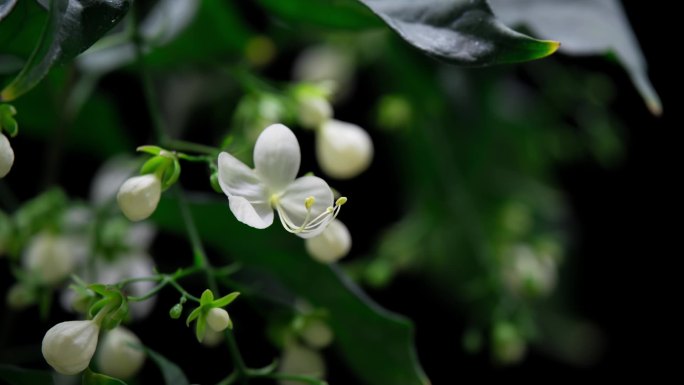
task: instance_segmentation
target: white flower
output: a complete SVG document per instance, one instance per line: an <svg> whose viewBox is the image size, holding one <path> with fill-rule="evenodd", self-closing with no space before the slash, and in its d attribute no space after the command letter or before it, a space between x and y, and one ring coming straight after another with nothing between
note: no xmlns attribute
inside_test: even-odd
<svg viewBox="0 0 684 385"><path fill-rule="evenodd" d="M12 148L7 138L4 134L0 133L0 178L6 176L9 172L13 164L15 156Z"/></svg>
<svg viewBox="0 0 684 385"><path fill-rule="evenodd" d="M77 260L76 244L69 238L46 233L40 233L33 237L22 255L22 260L24 265L29 271L33 273L44 283L50 285L56 284L63 280L74 270Z"/></svg>
<svg viewBox="0 0 684 385"><path fill-rule="evenodd" d="M371 163L374 151L372 141L367 132L357 125L332 119L326 122L318 129L316 141L316 155L321 169L329 176L340 179L346 179L354 177L367 169Z"/></svg>
<svg viewBox="0 0 684 385"><path fill-rule="evenodd" d="M228 313L225 309L219 308L211 308L207 314L206 319L208 326L213 330L217 332L223 332L226 328L231 327L231 321Z"/></svg>
<svg viewBox="0 0 684 385"><path fill-rule="evenodd" d="M284 348L280 362L279 372L294 375L303 375L318 378L324 378L326 373L326 366L321 354L317 351L299 344L294 341L289 341ZM280 385L291 385L298 384L298 382L281 380Z"/></svg>
<svg viewBox="0 0 684 385"><path fill-rule="evenodd" d="M148 218L155 210L159 202L161 194L161 182L159 177L155 174L148 174L130 178L124 182L121 186L117 195L117 201L122 211L127 218L132 221L139 221Z"/></svg>
<svg viewBox="0 0 684 385"><path fill-rule="evenodd" d="M130 345L140 345L141 341L134 333L122 326L118 326L105 334L98 350L96 361L99 368L104 374L117 378L126 379L133 377L139 371L143 364L145 359L145 355L143 351L136 348Z"/></svg>
<svg viewBox="0 0 684 385"><path fill-rule="evenodd" d="M266 128L257 139L254 150L255 169L251 169L228 153L222 152L218 157L219 184L229 200L230 209L239 221L255 228L262 229L270 226L274 218L274 208L278 213L280 220L286 230L303 238L309 238L320 234L339 211L346 198L340 198L333 204L333 194L327 183L319 177L306 176L295 179L300 165L300 149L298 141L290 129L281 124L275 124Z"/></svg>
<svg viewBox="0 0 684 385"><path fill-rule="evenodd" d="M351 236L346 226L340 220L333 220L321 234L312 238L306 239L305 243L306 249L313 258L322 263L332 263L347 255L351 247Z"/></svg>
<svg viewBox="0 0 684 385"><path fill-rule="evenodd" d="M46 361L59 373L69 375L73 375L82 371L88 366L97 346L98 336L100 328L98 324L92 320L85 321L69 321L60 323L52 327L45 335L42 342L42 353Z"/></svg>

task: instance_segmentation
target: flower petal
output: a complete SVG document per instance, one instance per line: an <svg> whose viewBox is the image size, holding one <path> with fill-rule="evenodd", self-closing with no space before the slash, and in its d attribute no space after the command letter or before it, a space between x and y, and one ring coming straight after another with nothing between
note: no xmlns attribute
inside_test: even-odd
<svg viewBox="0 0 684 385"><path fill-rule="evenodd" d="M268 202L260 203L251 203L245 198L238 196L229 196L229 205L232 212L239 221L252 227L259 229L263 229L268 227L272 224L274 216L273 210Z"/></svg>
<svg viewBox="0 0 684 385"><path fill-rule="evenodd" d="M313 176L305 176L297 179L289 185L280 199L279 204L285 213L295 226L299 226L303 224L307 214L307 210L305 205L305 201L309 196L314 197L314 203L311 208L311 212L309 216L309 221L314 219L327 210L327 208L333 206L333 195L332 191L328 185L323 179ZM303 238L309 238L317 235L324 230L326 226L324 225L315 231L311 232L296 234Z"/></svg>
<svg viewBox="0 0 684 385"><path fill-rule="evenodd" d="M277 193L285 189L295 178L298 172L300 164L300 148L296 137L289 128L281 124L275 124L268 127L261 133L256 142L254 150L255 171L273 193Z"/></svg>
<svg viewBox="0 0 684 385"><path fill-rule="evenodd" d="M268 194L264 185L255 171L251 169L243 163L228 153L222 151L218 158L218 178L220 186L223 191L229 198L233 196L240 196L253 203L268 202Z"/></svg>

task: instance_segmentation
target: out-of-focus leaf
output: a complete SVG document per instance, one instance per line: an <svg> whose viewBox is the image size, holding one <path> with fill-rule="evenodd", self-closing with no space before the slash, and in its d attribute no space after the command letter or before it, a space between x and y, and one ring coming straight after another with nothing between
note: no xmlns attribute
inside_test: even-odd
<svg viewBox="0 0 684 385"><path fill-rule="evenodd" d="M11 385L29 385L42 384L49 385L53 384L52 373L47 371L29 370L10 365L0 364L0 379L1 379Z"/></svg>
<svg viewBox="0 0 684 385"><path fill-rule="evenodd" d="M259 3L273 13L287 21L298 24L302 23L330 28L349 29L356 29L381 26L382 24L377 17L356 1L350 0L290 0L286 1L278 0L259 0Z"/></svg>
<svg viewBox="0 0 684 385"><path fill-rule="evenodd" d="M0 75L14 75L20 70L39 40L47 19L47 12L34 1L20 1L16 5L11 13L4 18L0 23ZM0 83L4 80L0 78Z"/></svg>
<svg viewBox="0 0 684 385"><path fill-rule="evenodd" d="M126 383L118 379L114 378L101 374L93 372L88 368L83 372L82 379L82 385L126 385Z"/></svg>
<svg viewBox="0 0 684 385"><path fill-rule="evenodd" d="M13 81L0 92L0 100L13 100L31 89L42 80L53 66L73 58L89 47L117 23L126 13L130 4L130 0L52 0L48 22L43 32L40 42L21 71Z"/></svg>
<svg viewBox="0 0 684 385"><path fill-rule="evenodd" d="M0 0L0 21L1 21L10 13L17 2L17 0Z"/></svg>
<svg viewBox="0 0 684 385"><path fill-rule="evenodd" d="M416 357L413 342L413 329L410 321L386 311L371 300L337 268L317 263L304 252L300 239L289 234L275 225L266 230L255 230L238 222L229 210L227 202L206 201L192 205L192 212L195 218L203 218L196 223L203 240L218 250L223 250L246 267L256 268L275 277L296 294L307 299L315 306L326 308L335 336L336 345L353 371L368 385L423 385L429 383ZM160 227L171 231L184 232L184 222L174 200L162 200L153 218Z"/></svg>
<svg viewBox="0 0 684 385"><path fill-rule="evenodd" d="M147 355L153 360L160 370L164 379L164 383L167 385L188 385L190 384L184 373L182 371L177 365L170 361L160 354L142 345L140 346L136 346L136 348L144 350Z"/></svg>
<svg viewBox="0 0 684 385"><path fill-rule="evenodd" d="M482 66L506 63L522 62L546 57L558 49L559 42L538 40L512 30L497 20L485 0L425 0L421 1L409 0L360 0L382 19L405 40L417 48L432 56L458 65L469 66Z"/></svg>
<svg viewBox="0 0 684 385"><path fill-rule="evenodd" d="M618 0L577 0L573 1L557 0L490 0L493 10L505 23L512 25L523 24L542 37L562 41L561 52L574 55L614 54L625 68L653 114L658 115L662 112L661 102L647 75L647 66L637 40L633 33L628 20Z"/></svg>

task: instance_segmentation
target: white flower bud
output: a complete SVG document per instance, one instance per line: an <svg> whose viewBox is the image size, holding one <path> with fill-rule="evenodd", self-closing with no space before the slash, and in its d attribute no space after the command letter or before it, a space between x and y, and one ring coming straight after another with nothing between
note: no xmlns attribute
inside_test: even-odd
<svg viewBox="0 0 684 385"><path fill-rule="evenodd" d="M219 332L214 330L210 327L205 330L204 337L201 342L204 346L209 347L215 347L222 343L225 337L223 332Z"/></svg>
<svg viewBox="0 0 684 385"><path fill-rule="evenodd" d="M148 218L155 210L159 202L161 194L161 182L158 176L154 174L147 174L130 178L123 183L117 195L117 201L119 206L126 217L132 221L139 221Z"/></svg>
<svg viewBox="0 0 684 385"><path fill-rule="evenodd" d="M321 349L330 345L333 339L333 333L329 326L324 321L317 319L313 319L308 321L300 333L300 335L305 342L312 348Z"/></svg>
<svg viewBox="0 0 684 385"><path fill-rule="evenodd" d="M127 379L132 377L139 371L143 364L145 359L145 355L143 351L136 348L130 345L140 345L141 341L134 333L122 326L119 326L105 334L98 350L96 361L98 366L102 373L116 378Z"/></svg>
<svg viewBox="0 0 684 385"><path fill-rule="evenodd" d="M42 342L42 353L45 359L57 372L67 375L73 375L82 371L88 366L97 346L98 334L100 329L98 324L91 320L85 321L69 321L60 323L52 327L45 335Z"/></svg>
<svg viewBox="0 0 684 385"><path fill-rule="evenodd" d="M374 150L372 141L368 133L359 126L332 119L323 124L317 133L316 144L316 155L321 169L329 176L340 179L348 179L356 176L368 168L372 160Z"/></svg>
<svg viewBox="0 0 684 385"><path fill-rule="evenodd" d="M321 96L311 95L302 95L297 97L298 107L298 117L300 125L305 128L316 129L331 118L333 114L332 108L329 102Z"/></svg>
<svg viewBox="0 0 684 385"><path fill-rule="evenodd" d="M14 153L12 148L7 138L4 134L0 133L0 178L6 176L9 172L13 164L14 160Z"/></svg>
<svg viewBox="0 0 684 385"><path fill-rule="evenodd" d="M217 332L221 332L227 328L232 326L230 318L228 313L225 309L219 308L213 308L208 311L206 319L207 324L210 328Z"/></svg>
<svg viewBox="0 0 684 385"><path fill-rule="evenodd" d="M555 260L549 255L535 253L528 245L517 245L510 250L506 257L503 273L504 282L511 291L517 294L531 296L548 295L555 288L557 269Z"/></svg>
<svg viewBox="0 0 684 385"><path fill-rule="evenodd" d="M309 254L316 260L322 263L332 263L347 255L351 247L351 236L346 226L340 221L335 218L320 235L305 240L305 247Z"/></svg>
<svg viewBox="0 0 684 385"><path fill-rule="evenodd" d="M301 345L291 340L284 348L280 362L279 372L294 375L304 375L319 378L325 378L326 366L321 354L317 351ZM298 382L281 380L280 385L293 385L298 384Z"/></svg>
<svg viewBox="0 0 684 385"><path fill-rule="evenodd" d="M50 285L56 284L63 280L74 270L76 262L76 256L74 252L74 246L71 240L67 238L46 233L42 233L33 237L22 255L23 264L29 271L35 274L44 283Z"/></svg>

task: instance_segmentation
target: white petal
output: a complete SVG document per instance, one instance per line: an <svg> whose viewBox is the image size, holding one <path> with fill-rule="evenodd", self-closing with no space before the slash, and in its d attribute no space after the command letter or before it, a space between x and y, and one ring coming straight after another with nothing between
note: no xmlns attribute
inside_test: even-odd
<svg viewBox="0 0 684 385"><path fill-rule="evenodd" d="M273 211L268 202L254 204L239 196L229 197L229 205L232 212L239 221L252 227L259 229L263 229L268 227L272 224L274 216Z"/></svg>
<svg viewBox="0 0 684 385"><path fill-rule="evenodd" d="M229 198L233 196L240 196L253 203L256 202L268 201L268 194L264 185L257 174L243 163L228 153L222 152L218 158L218 178L220 186L223 191Z"/></svg>
<svg viewBox="0 0 684 385"><path fill-rule="evenodd" d="M311 208L311 212L309 216L309 220L316 218L327 210L327 208L333 206L333 195L332 191L328 185L323 179L312 176L306 176L299 178L289 185L280 199L279 204L285 213L295 226L301 226L306 218L307 210L304 202L310 196L314 197L314 203ZM326 226L322 226L315 231L297 234L299 236L303 238L309 238L317 235L324 230Z"/></svg>
<svg viewBox="0 0 684 385"><path fill-rule="evenodd" d="M13 164L15 156L12 148L10 144L8 139L0 132L0 178L1 178L8 174Z"/></svg>
<svg viewBox="0 0 684 385"><path fill-rule="evenodd" d="M266 128L260 135L255 145L254 152L255 171L272 192L276 193L281 191L289 185L295 178L299 169L300 163L300 149L299 144L295 136L290 129L281 124L275 124Z"/></svg>

